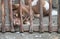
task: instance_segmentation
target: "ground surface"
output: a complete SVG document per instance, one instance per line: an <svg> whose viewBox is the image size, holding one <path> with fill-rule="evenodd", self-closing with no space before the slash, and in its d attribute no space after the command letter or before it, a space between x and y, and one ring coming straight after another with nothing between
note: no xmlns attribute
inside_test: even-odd
<svg viewBox="0 0 60 39"><path fill-rule="evenodd" d="M6 34L0 33L0 39L60 39L60 34L55 33L57 32L50 33L44 32L46 33L37 33L39 32L31 34L30 34L26 32L24 33L4 33Z"/></svg>

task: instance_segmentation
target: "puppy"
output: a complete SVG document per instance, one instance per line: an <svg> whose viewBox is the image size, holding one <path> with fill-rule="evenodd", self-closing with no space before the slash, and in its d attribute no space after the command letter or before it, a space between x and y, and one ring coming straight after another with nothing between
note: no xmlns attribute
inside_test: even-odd
<svg viewBox="0 0 60 39"><path fill-rule="evenodd" d="M24 21L25 23L28 23L27 21L29 21L28 17L29 18L29 10L30 9L28 3L26 5L21 5L22 7L21 8L22 8L22 14L24 14L22 15L24 19L25 18L25 19L22 20ZM39 17L40 13L39 9L41 8L39 7L39 0L32 0L32 11L33 11L35 17ZM49 3L46 1L45 0L42 0L42 6L43 6L43 16L48 16L49 13ZM17 10L17 14L19 14L21 12L19 11L19 4L15 4L13 5L13 10ZM28 19L28 20L27 20Z"/></svg>
<svg viewBox="0 0 60 39"><path fill-rule="evenodd" d="M39 12L40 9L39 4L40 6L39 1L40 0L32 0L31 4L32 2L32 8L34 12L35 16L39 17L40 11ZM42 0L42 4L43 10L43 16L48 16L49 12L49 3L47 1L43 0ZM26 0L25 3L29 8L28 4L30 3L28 3L29 1L30 0Z"/></svg>
<svg viewBox="0 0 60 39"><path fill-rule="evenodd" d="M28 6L24 7L22 4L22 12L23 24L30 24L29 22L30 16L29 15L29 11L26 7ZM11 6L13 6L14 18L15 18L14 23L15 24L17 23L15 23L17 18L21 19L20 18L20 13L19 8L19 4L15 4Z"/></svg>

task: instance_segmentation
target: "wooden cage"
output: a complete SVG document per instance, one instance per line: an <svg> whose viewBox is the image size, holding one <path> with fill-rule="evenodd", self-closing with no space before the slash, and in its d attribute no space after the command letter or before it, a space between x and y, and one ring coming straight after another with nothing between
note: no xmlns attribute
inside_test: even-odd
<svg viewBox="0 0 60 39"><path fill-rule="evenodd" d="M40 11L40 16L39 19L38 19L39 21L38 21L39 23L38 24L34 24L34 21L33 21L33 12L32 12L32 5L31 5L32 0L29 0L29 8L31 9L29 10L29 16L30 16L30 25L25 25L23 24L23 18L22 18L22 8L21 9L22 5L24 5L24 2L25 0L23 1L23 3L22 3L22 0L18 0L18 3L19 3L19 11L20 11L20 24L19 24L19 30L21 32L29 31L31 33L35 31L38 31L38 32L45 32L45 31L53 32L53 31L59 31L60 32L60 18L59 18L60 16L59 16L60 14L58 14L57 18L58 22L56 20L54 20L56 22L56 25L52 24L53 18L55 19L56 16L52 16L52 13L51 12L52 12L52 0L48 0L49 1L49 16L44 18L43 16L43 8L42 8L42 4L41 4L42 3L42 0L39 0L40 3L39 3L39 6L40 8L39 9L41 9L39 10ZM0 31L2 31L2 32L7 32L7 31L15 32L14 24L13 24L14 18L13 18L13 10L12 10L13 8L12 7L13 4L15 3L13 2L14 0L8 0L8 1L2 0L0 1L1 2L0 5L1 5L1 9L0 9L0 20L2 21L0 22ZM48 24L47 25L43 23L43 19L45 19L45 18L49 19L47 20L48 21ZM5 5L5 2L6 2L6 5ZM60 5L59 5L59 8L60 8ZM60 9L58 10L59 11ZM9 11L7 12L7 11ZM7 21L9 21L7 22ZM57 23L59 23L57 24ZM60 2L59 2L60 3ZM49 17L49 18L48 18ZM36 21L36 20L35 20ZM49 20L49 21L48 21ZM59 26L58 26L59 25Z"/></svg>

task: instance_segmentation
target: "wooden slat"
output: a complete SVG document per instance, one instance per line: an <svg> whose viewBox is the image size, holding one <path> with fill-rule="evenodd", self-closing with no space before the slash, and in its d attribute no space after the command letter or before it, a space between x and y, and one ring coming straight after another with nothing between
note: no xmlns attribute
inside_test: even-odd
<svg viewBox="0 0 60 39"><path fill-rule="evenodd" d="M29 10L30 16L30 21L29 32L32 33L33 31L33 16L32 7L31 2L32 4L32 0L29 0L29 4L30 12Z"/></svg>
<svg viewBox="0 0 60 39"><path fill-rule="evenodd" d="M43 9L42 4L42 0L39 0L39 2L40 6L39 4L40 10L40 19L39 17L40 21L39 32L44 32L43 23Z"/></svg>
<svg viewBox="0 0 60 39"><path fill-rule="evenodd" d="M2 32L6 32L5 29L5 13L4 4L4 0L1 0L2 12Z"/></svg>
<svg viewBox="0 0 60 39"><path fill-rule="evenodd" d="M48 25L49 32L52 32L52 12L51 14L52 10L52 0L49 0L49 27Z"/></svg>
<svg viewBox="0 0 60 39"><path fill-rule="evenodd" d="M16 31L14 30L13 21L13 15L12 4L12 0L8 0L9 12L10 16L9 14L10 19L11 29L10 27L11 31L12 32Z"/></svg>
<svg viewBox="0 0 60 39"><path fill-rule="evenodd" d="M23 24L22 13L22 4L21 0L19 0L19 4L20 10L19 8L20 12L20 32L24 32L23 28Z"/></svg>
<svg viewBox="0 0 60 39"><path fill-rule="evenodd" d="M60 0L58 0L58 6L59 4L58 9L58 31L60 34Z"/></svg>

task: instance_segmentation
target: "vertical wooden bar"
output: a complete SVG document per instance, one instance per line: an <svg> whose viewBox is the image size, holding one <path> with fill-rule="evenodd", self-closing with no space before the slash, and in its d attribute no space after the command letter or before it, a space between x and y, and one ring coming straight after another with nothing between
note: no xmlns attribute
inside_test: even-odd
<svg viewBox="0 0 60 39"><path fill-rule="evenodd" d="M42 0L39 0L39 2L40 6L39 4L40 10L40 19L39 17L40 21L39 32L44 32L43 23L43 9L42 4Z"/></svg>
<svg viewBox="0 0 60 39"><path fill-rule="evenodd" d="M57 20L58 24L58 33L60 33L60 0L58 0L58 22Z"/></svg>
<svg viewBox="0 0 60 39"><path fill-rule="evenodd" d="M49 32L52 32L52 12L51 14L52 10L52 0L49 0L49 24L48 28Z"/></svg>
<svg viewBox="0 0 60 39"><path fill-rule="evenodd" d="M9 12L10 16L9 16L10 18L10 22L11 26L10 24L11 28L10 27L11 31L12 32L16 31L14 30L13 21L13 15L12 4L12 0L8 0Z"/></svg>
<svg viewBox="0 0 60 39"><path fill-rule="evenodd" d="M5 27L5 13L4 4L4 0L1 0L2 10L2 32L6 32Z"/></svg>
<svg viewBox="0 0 60 39"><path fill-rule="evenodd" d="M31 4L32 0L29 0L29 4L30 12L29 10L30 16L30 21L29 32L32 33L33 31L33 17L32 6Z"/></svg>
<svg viewBox="0 0 60 39"><path fill-rule="evenodd" d="M21 0L19 0L19 4L20 10L19 8L20 12L20 32L24 32L23 28L23 24L22 13L22 4Z"/></svg>

